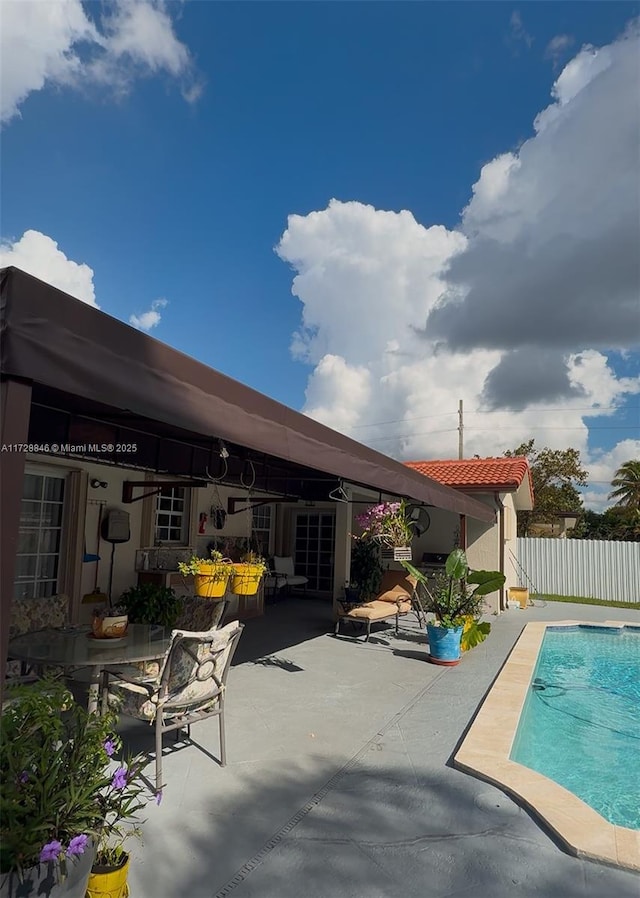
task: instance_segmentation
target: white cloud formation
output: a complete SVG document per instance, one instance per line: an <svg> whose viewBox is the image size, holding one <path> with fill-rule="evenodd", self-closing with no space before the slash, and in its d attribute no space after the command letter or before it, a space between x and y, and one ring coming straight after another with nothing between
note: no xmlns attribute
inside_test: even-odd
<svg viewBox="0 0 640 898"><path fill-rule="evenodd" d="M515 151L502 154L483 167L458 230L420 224L409 211L388 212L356 202L331 201L325 210L291 216L275 252L295 270L292 291L302 302L302 322L292 342L293 354L315 367L307 388L305 412L391 455L405 459L457 457L457 400L465 401L465 456L499 454L534 436L538 445L558 448L575 447L589 461L589 420L600 415L603 424L628 397L640 391L638 378L617 377L608 356L637 349L640 342L639 203L637 187L638 136L637 75L638 29L633 26L618 42L598 50L584 47L559 75L553 88L553 103L534 120L534 136Z"/></svg>
<svg viewBox="0 0 640 898"><path fill-rule="evenodd" d="M18 114L20 107L29 94L47 86L85 89L97 84L121 95L128 91L136 78L163 72L180 81L183 95L188 102L194 102L202 92L202 85L187 47L177 38L167 5L161 0L116 0L103 4L83 4L78 0L2 0L0 10L0 118L5 123Z"/></svg>
<svg viewBox="0 0 640 898"><path fill-rule="evenodd" d="M93 280L94 272L88 265L76 262L68 258L52 238L35 230L27 230L18 241L0 243L0 267L14 266L38 278L98 309L96 301Z"/></svg>
<svg viewBox="0 0 640 898"><path fill-rule="evenodd" d="M589 489L583 496L586 505L596 511L601 512L616 503L608 498L612 488L611 482L618 468L627 461L640 458L640 439L627 439L619 442L611 451L595 453L593 458L585 465L589 478Z"/></svg>
<svg viewBox="0 0 640 898"><path fill-rule="evenodd" d="M129 322L132 326L147 332L156 327L161 322L161 315L160 310L166 307L169 302L165 299L157 299L151 303L150 309L144 312L139 315L135 314L130 314Z"/></svg>
<svg viewBox="0 0 640 898"><path fill-rule="evenodd" d="M522 43L529 49L533 43L533 37L526 29L523 22L522 17L519 11L515 9L510 16L509 29L507 40L508 45L511 47L513 53L517 55L518 46Z"/></svg>
<svg viewBox="0 0 640 898"><path fill-rule="evenodd" d="M553 37L549 42L545 50L545 58L551 59L555 68L559 63L560 59L574 42L573 36L566 34L560 34Z"/></svg>

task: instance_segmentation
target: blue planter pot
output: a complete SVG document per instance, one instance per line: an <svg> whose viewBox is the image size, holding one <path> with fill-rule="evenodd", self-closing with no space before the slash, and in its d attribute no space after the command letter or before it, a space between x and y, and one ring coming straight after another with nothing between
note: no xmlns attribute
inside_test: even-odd
<svg viewBox="0 0 640 898"><path fill-rule="evenodd" d="M461 657L461 649L460 647L463 627L449 628L427 624L427 632L429 644L430 659L433 663L441 665L450 666L458 664Z"/></svg>

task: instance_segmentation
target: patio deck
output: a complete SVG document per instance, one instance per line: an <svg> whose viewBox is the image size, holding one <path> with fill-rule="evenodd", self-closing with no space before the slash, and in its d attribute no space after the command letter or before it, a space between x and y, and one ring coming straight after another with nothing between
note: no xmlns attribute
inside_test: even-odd
<svg viewBox="0 0 640 898"><path fill-rule="evenodd" d="M228 766L222 769L204 752L218 753L217 724L212 719L193 728L192 737L201 745L173 745L169 734L164 765L166 784L162 805L147 810L143 846L134 845L130 877L131 898L364 898L459 896L484 892L494 898L511 898L514 894L544 898L638 898L640 878L633 873L568 856L529 814L495 787L453 768L450 761L471 719L525 624L532 620L603 620L611 618L639 622L638 611L554 603L493 618L493 632L455 668L441 668L426 662L426 643L413 618L405 618L398 638L391 626L377 625L368 644L352 638L348 630L337 639L331 635L330 605L315 600L291 598L268 608L266 617L247 622L229 679L227 709ZM122 733L132 750L152 750L154 733L147 725L122 719Z"/></svg>

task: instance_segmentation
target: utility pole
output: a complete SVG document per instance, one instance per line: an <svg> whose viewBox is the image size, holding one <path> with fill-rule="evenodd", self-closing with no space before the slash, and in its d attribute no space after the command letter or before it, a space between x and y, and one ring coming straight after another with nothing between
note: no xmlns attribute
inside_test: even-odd
<svg viewBox="0 0 640 898"><path fill-rule="evenodd" d="M458 451L458 457L460 461L464 458L463 447L463 401L461 398L459 401L459 407L458 411L459 419L458 434L459 432Z"/></svg>

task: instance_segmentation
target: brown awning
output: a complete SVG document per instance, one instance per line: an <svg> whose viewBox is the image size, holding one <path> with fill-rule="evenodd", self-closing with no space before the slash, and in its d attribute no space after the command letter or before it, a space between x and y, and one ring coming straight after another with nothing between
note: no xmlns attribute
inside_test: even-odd
<svg viewBox="0 0 640 898"><path fill-rule="evenodd" d="M466 497L222 374L14 267L1 270L2 376L30 381L83 399L212 438L220 438L279 459L322 472L348 482L492 523L494 511L474 498Z"/></svg>

